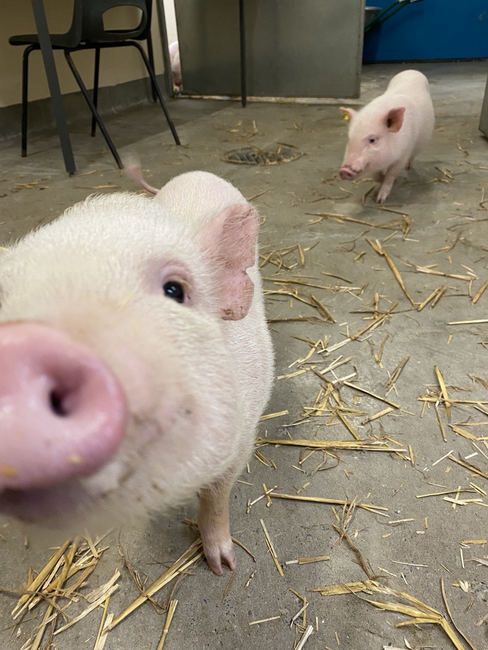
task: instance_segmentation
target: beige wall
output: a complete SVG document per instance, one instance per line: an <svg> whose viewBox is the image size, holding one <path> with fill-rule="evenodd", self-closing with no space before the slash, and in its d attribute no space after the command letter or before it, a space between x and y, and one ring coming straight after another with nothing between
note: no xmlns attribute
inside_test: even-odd
<svg viewBox="0 0 488 650"><path fill-rule="evenodd" d="M19 104L21 100L21 64L23 47L14 47L8 44L9 36L36 32L30 0L15 0L15 2L1 2L0 15L0 107ZM133 47L102 51L101 59L100 86L110 86L144 77L146 73L140 56ZM44 0L45 7L50 31L60 33L67 31L71 23L73 1L69 0ZM49 94L40 52L33 52L30 57L29 86L29 97L31 101L48 97ZM69 93L79 90L65 61L63 52L54 52L62 93ZM92 88L93 64L94 51L73 53L73 58L87 86ZM118 15L112 15L109 25L113 27L129 27L137 21L137 10L128 7L117 9ZM163 64L156 9L154 6L152 28L156 70L157 74L163 72ZM173 33L174 27L170 24L169 31ZM171 15L168 15L168 23L172 22Z"/></svg>

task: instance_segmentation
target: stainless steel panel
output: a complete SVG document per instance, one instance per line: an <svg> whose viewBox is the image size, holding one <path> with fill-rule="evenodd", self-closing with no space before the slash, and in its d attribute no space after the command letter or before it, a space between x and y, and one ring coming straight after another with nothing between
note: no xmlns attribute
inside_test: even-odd
<svg viewBox="0 0 488 650"><path fill-rule="evenodd" d="M248 94L256 96L301 97L358 97L359 93L364 21L364 0L245 0ZM184 86L185 90L206 95L240 95L240 54L239 43L238 0L175 0L175 4Z"/></svg>

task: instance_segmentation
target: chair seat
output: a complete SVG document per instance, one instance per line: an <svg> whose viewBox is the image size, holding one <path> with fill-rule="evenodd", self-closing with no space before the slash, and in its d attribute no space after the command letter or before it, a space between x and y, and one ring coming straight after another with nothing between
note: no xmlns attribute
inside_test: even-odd
<svg viewBox="0 0 488 650"><path fill-rule="evenodd" d="M138 37L132 38L132 31L128 29L126 37L123 30L113 31L107 30L103 39L87 39L81 43L74 43L70 34L50 34L51 46L56 49L74 49L83 42L88 44L121 43L125 40L142 40ZM39 39L37 34L28 34L24 35L14 35L9 38L9 43L15 46L38 45Z"/></svg>
<svg viewBox="0 0 488 650"><path fill-rule="evenodd" d="M14 35L9 38L9 43L14 46L39 45L39 38L37 34L27 34L23 35ZM77 45L73 43L73 39L69 33L67 34L50 34L51 43L53 48L70 48Z"/></svg>

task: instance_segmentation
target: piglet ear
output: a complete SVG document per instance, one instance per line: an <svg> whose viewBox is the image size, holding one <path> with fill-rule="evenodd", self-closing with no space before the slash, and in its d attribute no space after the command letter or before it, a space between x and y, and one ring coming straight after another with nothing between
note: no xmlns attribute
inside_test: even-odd
<svg viewBox="0 0 488 650"><path fill-rule="evenodd" d="M248 204L236 204L227 207L218 214L204 230L202 239L204 250L210 256L217 269L218 285L218 299L221 316L224 320L240 320L246 316L250 308L253 297L254 286L246 271L255 264L258 232L258 216L256 210Z"/></svg>
<svg viewBox="0 0 488 650"><path fill-rule="evenodd" d="M340 107L339 109L342 114L345 121L349 121L351 119L356 115L356 111L355 110L350 108Z"/></svg>
<svg viewBox="0 0 488 650"><path fill-rule="evenodd" d="M399 107L390 110L387 114L385 119L386 125L389 131L394 133L398 132L401 128L404 120L405 107Z"/></svg>

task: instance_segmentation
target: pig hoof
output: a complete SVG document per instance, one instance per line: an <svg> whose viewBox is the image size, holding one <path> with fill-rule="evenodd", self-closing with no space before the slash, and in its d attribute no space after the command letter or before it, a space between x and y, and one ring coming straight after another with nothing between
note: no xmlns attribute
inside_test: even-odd
<svg viewBox="0 0 488 650"><path fill-rule="evenodd" d="M375 202L379 204L384 204L389 195L389 192L385 192L380 189L376 198Z"/></svg>
<svg viewBox="0 0 488 650"><path fill-rule="evenodd" d="M223 571L222 564L226 564L231 570L235 570L236 566L236 559L232 541L230 539L221 542L223 543L214 542L208 545L204 543L204 552L209 568L217 575L222 575Z"/></svg>

